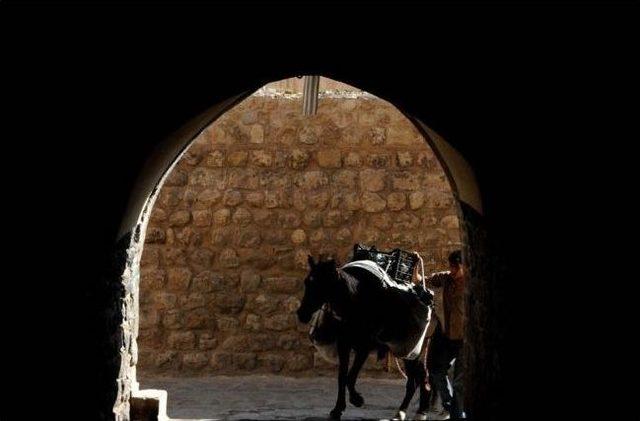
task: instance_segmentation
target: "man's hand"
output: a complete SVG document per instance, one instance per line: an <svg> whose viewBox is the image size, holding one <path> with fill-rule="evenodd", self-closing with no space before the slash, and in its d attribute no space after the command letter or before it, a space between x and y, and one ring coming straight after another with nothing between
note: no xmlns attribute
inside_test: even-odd
<svg viewBox="0 0 640 421"><path fill-rule="evenodd" d="M453 281L450 271L444 271L442 272L437 272L430 275L426 278L426 282L427 286L434 287L443 287L449 282Z"/></svg>
<svg viewBox="0 0 640 421"><path fill-rule="evenodd" d="M418 260L420 264L420 265L416 264L414 267L413 272L413 283L416 284L420 283L420 284L425 280L423 280L421 275L419 272L419 267L424 264L423 263L423 259L422 258L417 251L414 251L413 254Z"/></svg>

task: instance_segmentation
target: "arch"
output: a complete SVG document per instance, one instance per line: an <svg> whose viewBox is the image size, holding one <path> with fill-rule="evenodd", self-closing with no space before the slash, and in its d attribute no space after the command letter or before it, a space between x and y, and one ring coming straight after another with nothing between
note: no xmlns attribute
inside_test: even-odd
<svg viewBox="0 0 640 421"><path fill-rule="evenodd" d="M126 293L123 307L124 321L122 325L123 342L125 346L121 352L122 363L120 368L118 394L114 407L116 418L128 412L129 393L133 396L144 396L149 393L140 391L136 380L137 348L135 339L138 333L139 310L138 305L140 257L142 253L149 216L162 185L182 156L188 152L188 147L201 132L228 111L255 91L245 91L210 107L184 124L181 128L160 143L145 165L132 191L128 207L119 231L119 241L131 234L126 255L127 259L122 279ZM381 98L402 112L424 137L435 154L447 177L455 197L460 202L467 205L480 215L482 214L480 191L470 166L461 154L434 131L421 121L408 114L391 101ZM459 216L463 217L464 213L459 210ZM466 229L463 222L460 230Z"/></svg>

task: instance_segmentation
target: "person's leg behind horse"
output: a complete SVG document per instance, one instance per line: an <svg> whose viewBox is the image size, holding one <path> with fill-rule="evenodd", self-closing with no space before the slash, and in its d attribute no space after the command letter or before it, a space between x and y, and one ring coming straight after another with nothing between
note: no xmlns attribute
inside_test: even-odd
<svg viewBox="0 0 640 421"><path fill-rule="evenodd" d="M449 370L453 356L449 344L450 341L446 338L438 325L432 340L427 358L427 367L429 378L429 382L433 392L437 392L441 398L443 406L449 411L451 403L453 397L449 388L449 382L447 376L447 371Z"/></svg>

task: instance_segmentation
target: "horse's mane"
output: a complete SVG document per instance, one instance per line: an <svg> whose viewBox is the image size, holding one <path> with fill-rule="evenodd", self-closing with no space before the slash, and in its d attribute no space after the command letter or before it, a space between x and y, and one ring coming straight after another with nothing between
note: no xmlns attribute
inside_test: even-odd
<svg viewBox="0 0 640 421"><path fill-rule="evenodd" d="M339 280L343 281L351 294L355 294L357 291L360 284L360 280L342 269L338 268L337 271Z"/></svg>

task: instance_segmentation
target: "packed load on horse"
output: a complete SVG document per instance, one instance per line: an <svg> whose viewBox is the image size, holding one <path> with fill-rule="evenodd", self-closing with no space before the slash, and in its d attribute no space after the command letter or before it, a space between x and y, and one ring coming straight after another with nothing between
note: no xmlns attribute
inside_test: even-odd
<svg viewBox="0 0 640 421"><path fill-rule="evenodd" d="M410 284L412 280L412 274L418 259L415 255L400 249L395 249L389 252L378 251L375 246L369 247L362 244L355 244L353 250L351 261L373 261L398 283Z"/></svg>
<svg viewBox="0 0 640 421"><path fill-rule="evenodd" d="M305 280L305 293L297 313L300 321L306 323L313 320L310 332L311 340L323 356L333 360L338 359L338 399L331 413L332 417L339 418L346 407L345 387L349 392L349 401L356 406L362 406L364 399L355 389L357 376L369 353L376 350L380 358L390 350L397 358L403 359L407 373L407 400L418 387L421 395L421 408L426 407L426 371L419 358L423 348L432 310L433 295L421 284L414 284L412 280L419 279L424 280L424 271L421 260L417 254L397 249L387 252L356 244L350 262L340 267L331 259L317 262L309 255L310 272ZM349 369L350 350L355 350L355 358ZM422 277L416 276L418 267L421 271Z"/></svg>
<svg viewBox="0 0 640 421"><path fill-rule="evenodd" d="M377 340L399 358L415 359L420 352L430 318L431 294L423 285L411 283L418 260L415 254L399 249L388 251L378 251L375 246L371 247L356 243L351 260L339 269L358 279L368 282L370 288L378 288L383 295L384 306L379 309L383 313L386 320L383 328L377 334ZM330 361L335 361L337 356L336 345L336 329L339 319L326 302L313 316L309 334L311 340L324 358Z"/></svg>

